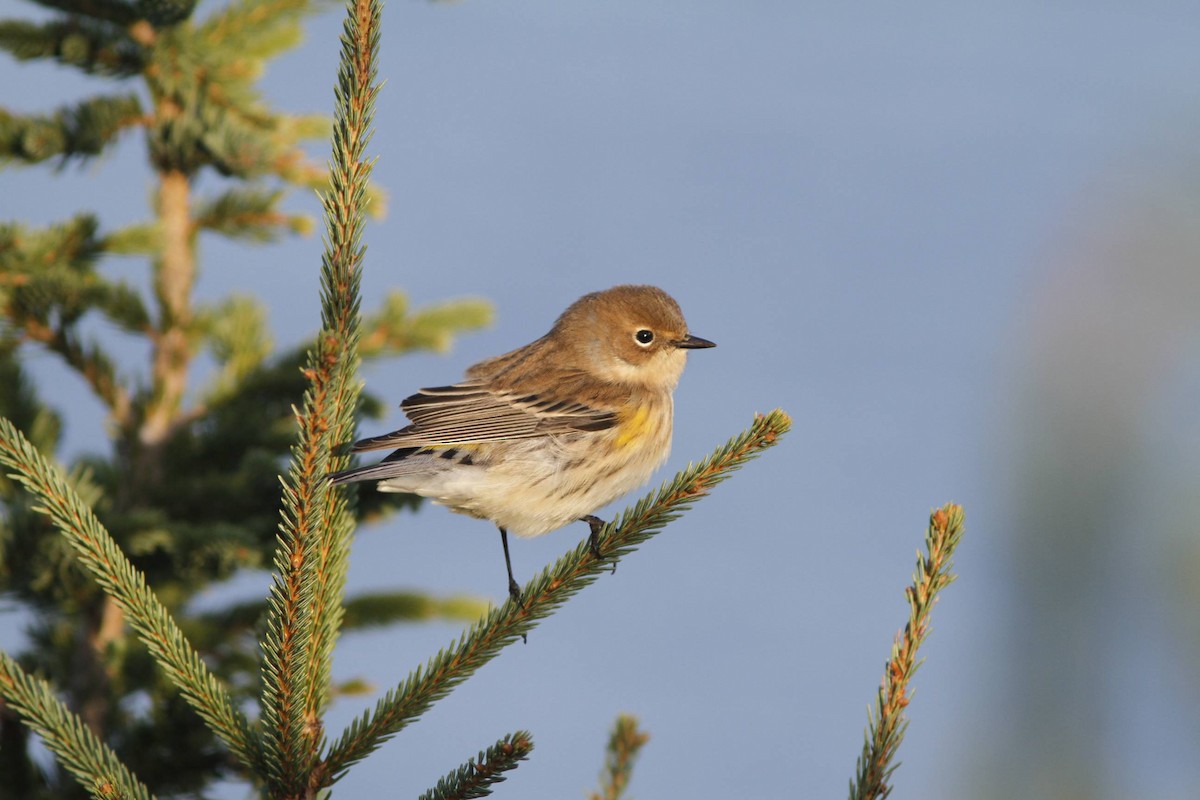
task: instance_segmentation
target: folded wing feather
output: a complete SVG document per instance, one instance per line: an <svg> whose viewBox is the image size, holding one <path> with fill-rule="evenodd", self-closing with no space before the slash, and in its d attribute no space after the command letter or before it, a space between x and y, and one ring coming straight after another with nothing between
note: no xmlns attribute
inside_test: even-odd
<svg viewBox="0 0 1200 800"><path fill-rule="evenodd" d="M614 426L618 420L614 411L592 407L546 393L534 394L488 389L482 381L467 381L456 385L424 389L403 401L401 407L412 422L408 427L385 435L360 440L353 445L353 452L399 447L441 447L526 438L575 431L598 431Z"/></svg>

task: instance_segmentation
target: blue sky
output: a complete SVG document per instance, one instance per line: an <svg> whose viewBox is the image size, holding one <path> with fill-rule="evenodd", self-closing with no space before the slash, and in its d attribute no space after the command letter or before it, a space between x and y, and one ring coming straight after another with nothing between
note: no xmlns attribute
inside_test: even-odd
<svg viewBox="0 0 1200 800"><path fill-rule="evenodd" d="M636 713L651 736L630 790L634 797L830 797L844 793L892 637L907 617L902 597L930 508L952 499L965 505L968 525L955 584L936 611L893 798L990 797L980 777L1022 771L1021 796L1061 796L1038 755L1014 744L1070 724L1070 700L1039 716L1016 710L1040 658L1049 673L1093 670L1108 702L1080 735L1101 796L1184 797L1196 783L1198 641L1184 636L1198 596L1167 569L1197 555L1186 476L1196 474L1196 338L1187 312L1195 245L1200 8L1191 2L920 3L889 7L774 2L474 0L453 4L393 2L386 6L374 173L389 195L387 218L368 228L367 297L401 286L419 303L475 294L495 303L496 325L459 341L452 352L372 365L363 376L372 392L398 401L417 387L452 382L470 363L537 338L579 294L624 282L659 284L679 300L694 332L720 345L693 355L677 393L675 449L658 482L747 426L755 412L783 406L797 422L789 438L737 476L345 778L338 797L413 796L506 731L531 729L537 749L496 796L578 796L596 783L606 731L619 711ZM1043 398L1092 362L1103 365L1132 338L1165 362L1150 388L1121 408L1134 454L1103 452L1130 470L1101 541L1120 570L1097 579L1128 637L1103 645L1103 603L1057 622L1063 639L1079 630L1080 653L1021 648L1030 599L1027 541L1055 541L1055 523L1028 535L1030 453L1049 440ZM364 531L352 550L351 588L414 587L504 598L502 557L491 526L430 507ZM202 298L240 291L268 296L278 342L295 343L316 326L320 241L314 236L263 249L202 240ZM150 183L132 139L97 166L53 175L43 168L0 172L0 216L44 222L93 207L107 226L143 218ZM365 676L383 692L458 633L452 624L354 634L343 641L334 666L339 677ZM329 112L341 17L335 12L312 21L306 44L277 63L264 80L269 97L286 110ZM0 60L2 104L29 112L88 93L92 84L48 65L20 66ZM583 525L514 545L514 567L524 580L587 535ZM68 450L103 447L101 410L82 396L66 399ZM1146 304L1111 337L1071 332L1112 331L1102 309L1131 293ZM372 700L352 697L335 705L328 727L336 732ZM44 380L78 388L43 355L32 358ZM240 579L228 592L249 595L266 590L265 575ZM1144 325L1163 306L1177 326ZM143 267L130 261L110 268L133 279ZM398 408L380 429L403 424Z"/></svg>

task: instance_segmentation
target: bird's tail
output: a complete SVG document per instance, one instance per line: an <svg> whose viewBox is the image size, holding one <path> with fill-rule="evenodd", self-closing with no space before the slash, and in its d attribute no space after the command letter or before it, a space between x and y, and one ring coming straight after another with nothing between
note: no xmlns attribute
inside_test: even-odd
<svg viewBox="0 0 1200 800"><path fill-rule="evenodd" d="M383 480L422 471L428 468L427 464L420 463L416 460L410 460L410 456L420 452L421 448L414 447L397 450L379 462L331 473L325 477L333 485L372 480Z"/></svg>

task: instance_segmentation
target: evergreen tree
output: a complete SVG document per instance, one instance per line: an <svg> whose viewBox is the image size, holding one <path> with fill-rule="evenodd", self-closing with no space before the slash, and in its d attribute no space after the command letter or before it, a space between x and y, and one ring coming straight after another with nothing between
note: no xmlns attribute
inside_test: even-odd
<svg viewBox="0 0 1200 800"><path fill-rule="evenodd" d="M185 611L191 597L240 570L270 567L278 534L279 469L296 437L293 407L309 383L302 369L313 341L281 350L272 345L261 301L235 296L207 306L194 301L198 239L206 234L260 244L312 228L312 220L282 208L289 188L328 188L330 170L307 157L302 145L328 136L327 118L279 112L263 99L255 83L269 59L299 43L303 20L323 6L312 0L240 0L195 21L193 0L44 0L55 13L48 21L0 20L0 47L19 60L52 60L106 80L111 92L41 115L20 115L0 107L0 157L7 166L88 163L126 136L141 135L156 189L149 221L108 231L87 211L40 230L11 220L0 224L0 411L43 453L55 453L60 443L61 417L21 365L29 349L52 353L79 376L106 408L113 449L65 465L70 483L178 621L180 628L240 701L259 695L258 642L266 604L237 605L200 614ZM131 646L128 621L120 605L75 563L69 547L16 483L0 477L0 590L19 601L29 619L28 643L18 662L65 692L70 709L145 782L165 794L197 790L233 766L227 754L140 647ZM411 312L402 294L394 294L366 319L358 351L364 359L448 346L454 334L486 324L491 310L481 301L463 301ZM0 774L13 797L70 796L76 784L61 772L42 773L30 758L25 728L5 709L0 714ZM446 613L475 619L479 605L407 593L352 598L346 625L368 625ZM142 368L117 361L113 342L88 334L97 318L145 342L150 362ZM107 255L143 255L149 268L149 296L104 274ZM356 513L375 514L414 500L370 492ZM207 347L219 369L203 386L192 386L193 361ZM223 176L215 194L198 189L205 175ZM360 405L369 413L381 408L370 397Z"/></svg>

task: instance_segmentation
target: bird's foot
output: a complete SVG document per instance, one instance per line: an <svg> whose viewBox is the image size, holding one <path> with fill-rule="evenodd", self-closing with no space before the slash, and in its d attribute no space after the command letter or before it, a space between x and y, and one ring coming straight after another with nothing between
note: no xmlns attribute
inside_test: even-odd
<svg viewBox="0 0 1200 800"><path fill-rule="evenodd" d="M599 545L599 536L602 530L607 524L604 520L592 515L588 515L580 519L589 525L590 531L589 540L589 548L593 556L598 560L604 560ZM612 561L612 573L616 572L616 561Z"/></svg>

